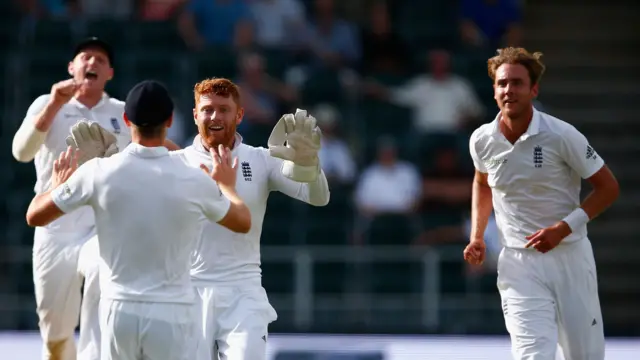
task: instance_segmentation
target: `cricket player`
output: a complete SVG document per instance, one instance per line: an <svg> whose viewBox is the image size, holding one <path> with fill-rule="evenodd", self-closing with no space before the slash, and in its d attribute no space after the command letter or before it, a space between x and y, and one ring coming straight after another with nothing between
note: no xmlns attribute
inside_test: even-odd
<svg viewBox="0 0 640 360"><path fill-rule="evenodd" d="M212 223L206 223L200 235L191 275L197 290L202 322L202 341L198 347L198 360L207 360L218 358L228 360L258 360L265 359L269 323L277 319L276 312L270 304L261 282L260 253L260 238L268 198L270 191L279 191L287 195L315 206L325 206L329 200L329 190L326 178L320 167L317 154L320 148L321 133L314 118L307 115L305 111L285 115L277 124L269 140L270 150L245 144L235 128L243 119L243 110L238 87L226 78L205 79L194 86L195 106L193 114L199 132L191 146L176 152L190 165L195 167L204 162L208 167L211 160L208 152L221 146L229 147L240 162L237 187L239 196L243 198L251 210L252 226L248 234L238 234Z"/></svg>
<svg viewBox="0 0 640 360"><path fill-rule="evenodd" d="M499 256L497 285L501 296L506 327L511 337L513 358L517 360L555 360L559 343L566 360L604 360L605 348L602 318L598 295L596 268L592 248L587 235L587 223L601 213L615 201L619 192L617 181L602 159L579 131L568 123L535 109L531 103L538 95L540 79L545 69L538 53L531 54L522 48L504 48L488 61L488 71L493 82L494 96L500 111L494 121L478 128L470 138L470 151L476 170L473 185L471 238L463 257L472 264L481 264L485 257L484 232L493 207L503 248ZM591 194L580 204L581 177L593 186Z"/></svg>
<svg viewBox="0 0 640 360"><path fill-rule="evenodd" d="M35 193L42 193L50 189L54 161L68 146L83 147L81 163L94 156L108 157L124 148L131 140L129 129L123 122L124 103L107 95L104 91L105 84L114 77L113 65L114 57L111 47L99 38L91 37L76 45L72 60L68 65L68 72L71 78L52 85L51 94L41 95L30 106L23 122L13 140L12 150L14 158L21 162L34 161L37 175ZM69 360L77 358L73 336L80 315L80 332L78 354L79 360L98 360L100 355L99 302L99 288L97 259L98 251L95 235L95 225L94 214L90 207L83 207L45 226L36 228L33 252L33 271L39 327L44 344L43 358ZM87 118L93 126L90 134L86 122L74 127L79 121ZM102 144L92 143L90 135L101 138ZM168 140L166 146L173 150L179 148ZM84 294L81 307L81 289L84 276Z"/></svg>
<svg viewBox="0 0 640 360"><path fill-rule="evenodd" d="M121 152L108 158L95 158L88 161L73 173L76 167L72 148L62 154L54 165L52 190L36 195L28 210L27 221L32 226L43 226L66 214L88 205L95 212L100 258L100 286L101 290L100 319L102 334L101 360L193 360L195 356L194 290L190 280L191 255L194 251L202 218L215 222L232 231L247 233L252 225L249 210L235 191L237 159L233 160L229 150L220 147L211 160L210 173L188 166L163 146L167 131L171 125L174 106L169 93L163 85L153 81L144 81L135 86L127 96L124 119L134 141Z"/></svg>

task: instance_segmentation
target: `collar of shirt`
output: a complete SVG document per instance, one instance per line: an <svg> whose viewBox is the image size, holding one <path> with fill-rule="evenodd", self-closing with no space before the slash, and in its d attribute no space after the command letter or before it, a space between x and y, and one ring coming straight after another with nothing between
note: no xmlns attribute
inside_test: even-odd
<svg viewBox="0 0 640 360"><path fill-rule="evenodd" d="M89 110L94 110L92 109L98 108L105 104L108 101L109 97L107 93L103 93L101 100L92 108L90 109L83 104L81 103L74 97L70 100L69 99L69 104L71 104L76 107Z"/></svg>
<svg viewBox="0 0 640 360"><path fill-rule="evenodd" d="M136 143L131 143L121 152L144 158L155 158L169 155L169 151L165 146L153 147L146 147Z"/></svg>
<svg viewBox="0 0 640 360"><path fill-rule="evenodd" d="M534 106L533 111L533 116L529 126L524 134L519 138L524 140L539 133L540 128L541 114ZM492 136L494 137L502 136L499 125L501 117L501 112L499 112L493 122Z"/></svg>
<svg viewBox="0 0 640 360"><path fill-rule="evenodd" d="M199 152L209 154L209 152L204 146L202 142L201 137L200 135L196 135L193 142L193 148ZM242 136L238 133L236 133L235 136L235 141L234 146L232 150L232 154L235 154L240 146L243 142L243 140Z"/></svg>

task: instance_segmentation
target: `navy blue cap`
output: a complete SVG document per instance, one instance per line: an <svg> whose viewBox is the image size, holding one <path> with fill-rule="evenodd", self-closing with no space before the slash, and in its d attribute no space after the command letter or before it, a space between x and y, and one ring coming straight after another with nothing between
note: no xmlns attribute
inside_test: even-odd
<svg viewBox="0 0 640 360"><path fill-rule="evenodd" d="M78 55L81 52L87 49L91 48L98 49L104 52L108 59L111 66L113 66L114 60L113 50L109 44L102 40L96 37L90 37L83 40L77 44L74 50L74 57Z"/></svg>
<svg viewBox="0 0 640 360"><path fill-rule="evenodd" d="M174 108L174 103L166 87L157 81L151 80L145 80L135 85L129 92L126 98L125 107L125 114L130 122L139 127L151 127L160 125L167 121L172 116Z"/></svg>

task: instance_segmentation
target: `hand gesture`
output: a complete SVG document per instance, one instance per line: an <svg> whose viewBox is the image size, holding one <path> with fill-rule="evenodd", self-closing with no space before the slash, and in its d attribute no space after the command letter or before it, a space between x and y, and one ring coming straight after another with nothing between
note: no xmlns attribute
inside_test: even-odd
<svg viewBox="0 0 640 360"><path fill-rule="evenodd" d="M100 126L97 122L93 122L85 119L83 119L71 127L70 134L65 140L67 145L75 148L80 151L82 155L78 160L79 166L91 159L97 157L108 157L118 152L117 139L112 133Z"/></svg>
<svg viewBox="0 0 640 360"><path fill-rule="evenodd" d="M464 259L470 264L475 265L482 265L485 259L486 253L486 246L483 239L472 239L466 247L463 252Z"/></svg>
<svg viewBox="0 0 640 360"><path fill-rule="evenodd" d="M221 189L225 187L231 189L235 189L238 164L238 157L232 157L230 149L223 146L224 145L219 145L217 152L214 148L210 148L210 152L212 159L212 163L213 165L211 170L205 165L201 163L200 168L215 181Z"/></svg>
<svg viewBox="0 0 640 360"><path fill-rule="evenodd" d="M541 253L545 253L553 249L567 236L571 233L570 227L563 220L550 227L536 231L535 233L526 237L529 241L524 248L528 248L532 247Z"/></svg>
<svg viewBox="0 0 640 360"><path fill-rule="evenodd" d="M282 117L281 121L277 124L272 133L269 140L269 151L271 156L290 161L297 165L304 166L317 166L319 162L318 153L321 146L321 131L317 126L317 120L312 116L308 116L306 110L298 109L295 114L287 114Z"/></svg>
<svg viewBox="0 0 640 360"><path fill-rule="evenodd" d="M82 84L78 83L73 79L69 79L57 83L52 86L51 91L51 96L54 103L60 104L64 104L68 102L74 95L78 89Z"/></svg>
<svg viewBox="0 0 640 360"><path fill-rule="evenodd" d="M61 153L57 160L54 161L51 189L55 189L56 188L68 180L71 175L75 172L78 167L78 161L79 153L73 147L68 147L66 151Z"/></svg>

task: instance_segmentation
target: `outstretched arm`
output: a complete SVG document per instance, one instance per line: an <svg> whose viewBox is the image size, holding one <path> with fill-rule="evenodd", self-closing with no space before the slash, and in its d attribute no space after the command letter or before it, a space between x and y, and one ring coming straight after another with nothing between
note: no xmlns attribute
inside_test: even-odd
<svg viewBox="0 0 640 360"><path fill-rule="evenodd" d="M284 176L281 170L284 161L267 155L267 159L269 168L269 179L270 189L281 192L286 195L314 206L324 206L328 204L330 199L330 193L328 183L324 173L321 169L319 176L314 182L308 183L302 183L296 182Z"/></svg>
<svg viewBox="0 0 640 360"><path fill-rule="evenodd" d="M26 217L28 225L33 227L38 226L46 226L66 213L68 213L84 205L88 205L93 192L93 178L96 167L96 160L92 160L88 162L77 171L78 167L78 154L70 147L67 151L62 153L58 159L54 162L54 167L51 190L35 196L29 206Z"/></svg>

